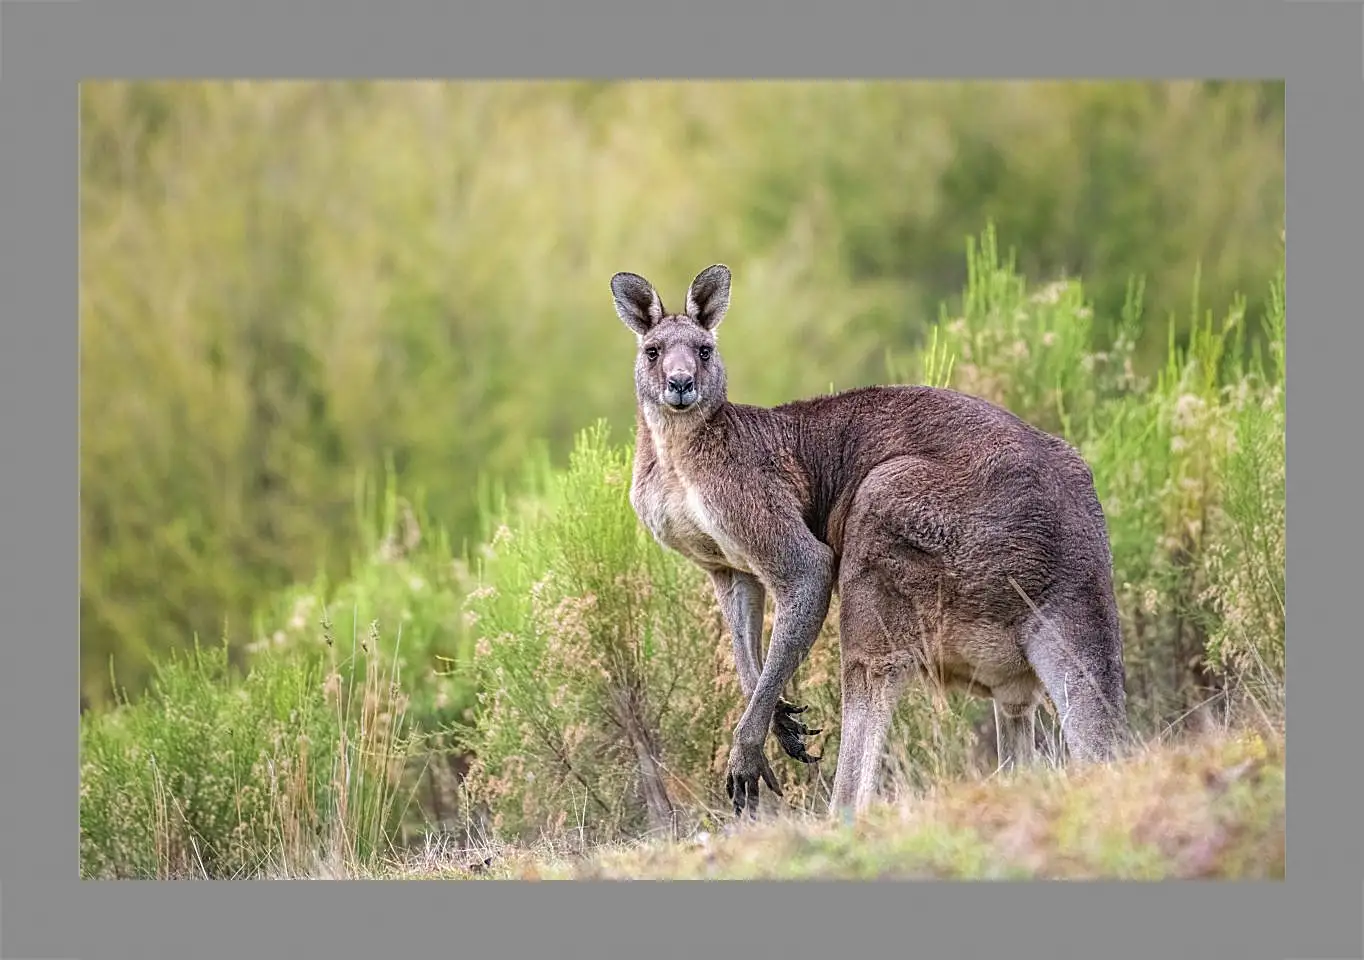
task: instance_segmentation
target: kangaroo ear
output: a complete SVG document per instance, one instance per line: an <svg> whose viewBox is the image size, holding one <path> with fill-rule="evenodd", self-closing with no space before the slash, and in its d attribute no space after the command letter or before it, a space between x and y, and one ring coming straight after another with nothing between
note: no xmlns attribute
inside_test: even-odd
<svg viewBox="0 0 1365 960"><path fill-rule="evenodd" d="M731 274L729 268L723 264L715 264L701 271L690 284L686 300L686 313L705 330L714 330L722 321L728 309L730 294Z"/></svg>
<svg viewBox="0 0 1365 960"><path fill-rule="evenodd" d="M664 309L660 298L652 285L642 277L632 273L622 272L614 275L610 283L617 312L622 321L639 335L644 336L664 316Z"/></svg>

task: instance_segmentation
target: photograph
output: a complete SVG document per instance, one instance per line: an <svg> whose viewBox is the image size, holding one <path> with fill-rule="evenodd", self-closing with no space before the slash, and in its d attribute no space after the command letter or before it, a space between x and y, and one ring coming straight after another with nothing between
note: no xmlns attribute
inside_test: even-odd
<svg viewBox="0 0 1365 960"><path fill-rule="evenodd" d="M79 84L79 878L98 880L1285 880L1286 83L1281 80L222 80L86 79Z"/></svg>

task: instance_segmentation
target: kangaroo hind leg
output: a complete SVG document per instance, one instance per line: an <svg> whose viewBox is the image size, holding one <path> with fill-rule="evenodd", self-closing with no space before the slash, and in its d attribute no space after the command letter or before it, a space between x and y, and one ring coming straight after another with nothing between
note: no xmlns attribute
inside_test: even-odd
<svg viewBox="0 0 1365 960"><path fill-rule="evenodd" d="M897 704L917 664L908 643L908 625L898 602L873 586L870 578L854 578L841 589L840 630L842 709L840 739L831 812L865 810L875 797L880 779L883 754Z"/></svg>
<svg viewBox="0 0 1365 960"><path fill-rule="evenodd" d="M1110 600L1081 598L1050 603L1036 614L1025 633L1025 650L1030 663L1055 706L1064 742L1070 755L1081 762L1100 762L1117 758L1125 751L1129 731L1126 714L1125 675L1117 617Z"/></svg>

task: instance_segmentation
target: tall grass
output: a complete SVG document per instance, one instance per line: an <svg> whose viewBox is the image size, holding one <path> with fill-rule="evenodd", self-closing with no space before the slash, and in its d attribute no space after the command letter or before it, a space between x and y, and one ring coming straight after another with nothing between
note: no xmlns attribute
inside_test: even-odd
<svg viewBox="0 0 1365 960"><path fill-rule="evenodd" d="M473 800L489 810L494 827L511 832L562 825L579 810L608 834L673 829L678 801L695 801L707 787L695 772L712 769L724 745L725 719L735 703L728 641L699 572L658 549L639 525L628 500L632 451L609 445L605 424L581 434L566 471L550 477L541 499L506 519L479 560L479 587L470 594L467 606L478 641L476 661L480 706L468 741L476 753L470 780Z"/></svg>
<svg viewBox="0 0 1365 960"><path fill-rule="evenodd" d="M385 472L382 483L357 483L356 500L361 535L351 558L349 577L332 581L324 574L275 594L258 608L251 642L244 647L249 658L267 649L282 657L314 658L326 651L326 639L317 624L325 612L340 636L366 635L374 622L382 627L374 641L376 654L392 658L407 680L413 711L428 728L459 720L472 704L474 691L468 666L473 644L463 616L462 598L469 588L467 565L443 528L432 520L420 498L401 497L393 470Z"/></svg>
<svg viewBox="0 0 1365 960"><path fill-rule="evenodd" d="M160 662L149 697L107 713L81 718L80 839L82 876L97 878L206 878L309 875L320 871L372 867L393 854L406 804L402 775L412 748L406 701L395 664L372 654L378 637L350 638L356 649L346 657L303 659L262 654L244 679L232 676L225 647L199 647ZM326 626L329 648L337 644Z"/></svg>

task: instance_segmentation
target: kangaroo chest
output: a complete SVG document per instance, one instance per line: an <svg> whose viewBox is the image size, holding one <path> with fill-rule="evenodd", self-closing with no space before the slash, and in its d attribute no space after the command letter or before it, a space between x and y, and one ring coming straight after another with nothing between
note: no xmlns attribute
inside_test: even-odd
<svg viewBox="0 0 1365 960"><path fill-rule="evenodd" d="M723 529L707 497L699 486L689 482L666 462L658 462L651 473L637 481L632 492L633 505L642 522L660 544L703 566L723 566L747 572L752 572L744 551Z"/></svg>

